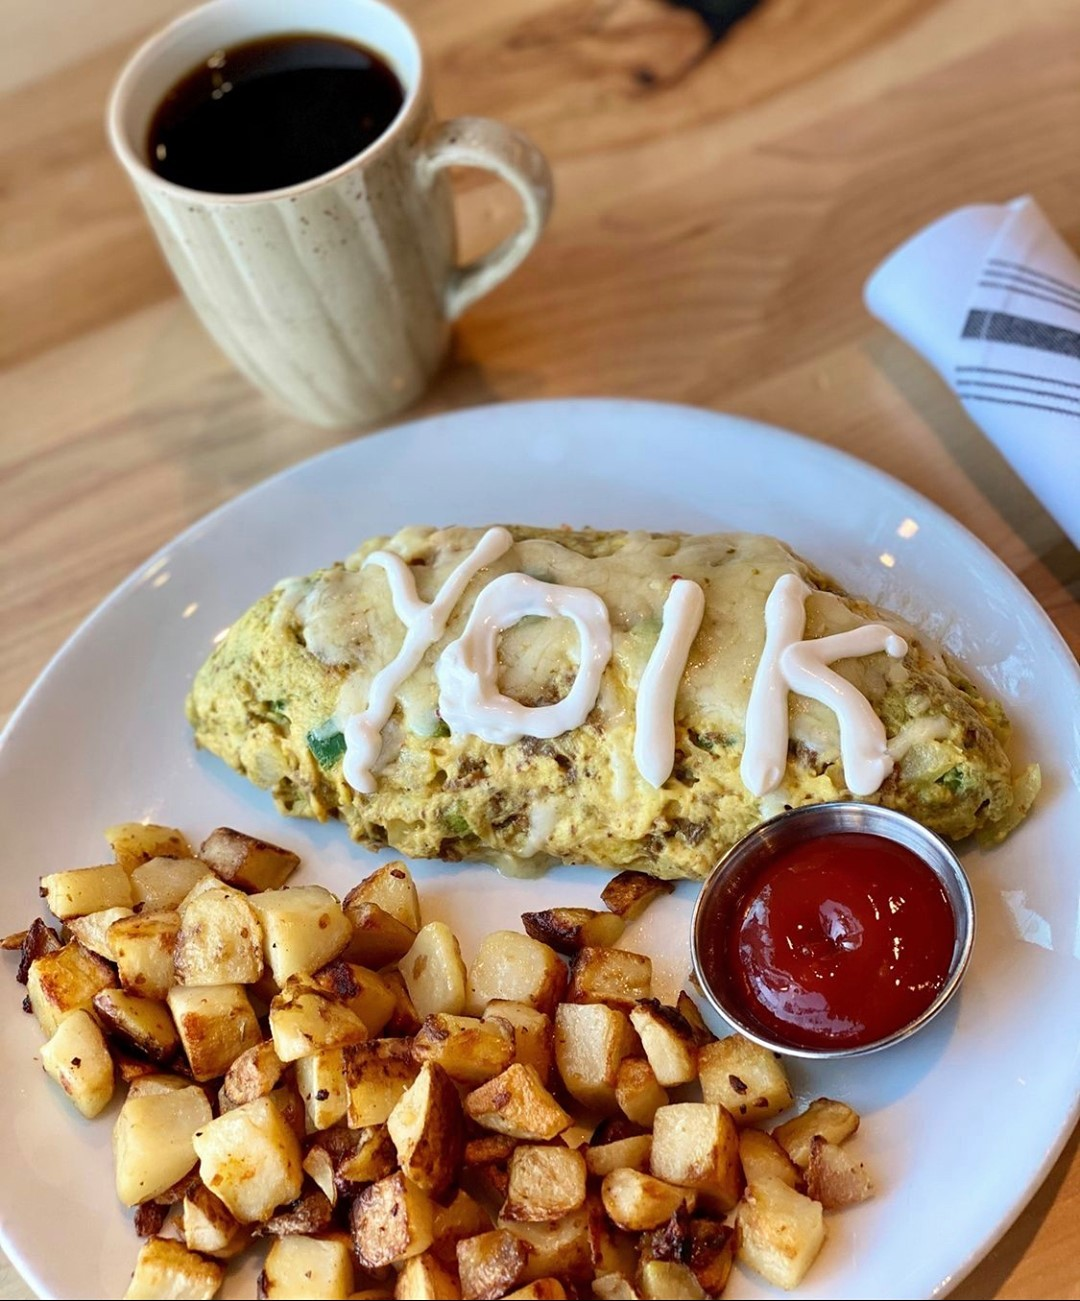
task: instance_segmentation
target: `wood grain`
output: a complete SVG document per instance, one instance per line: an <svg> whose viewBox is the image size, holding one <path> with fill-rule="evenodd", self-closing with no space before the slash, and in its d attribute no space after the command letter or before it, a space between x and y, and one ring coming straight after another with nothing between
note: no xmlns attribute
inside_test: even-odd
<svg viewBox="0 0 1080 1301"><path fill-rule="evenodd" d="M1080 5L1061 0L765 0L715 48L693 13L655 0L523 0L504 6L474 0L413 0L405 4L429 53L441 112L491 114L529 131L553 160L559 195L550 232L521 272L464 319L452 360L418 410L433 411L507 399L594 393L674 399L770 420L861 456L931 497L988 544L1039 599L1075 651L1080 649L1080 565L1076 552L925 365L864 313L860 286L879 259L910 232L951 206L1033 192L1066 237L1080 243ZM136 41L182 7L171 0L55 0L18 7L0 54L0 514L0 715L6 715L71 629L138 563L187 524L257 480L348 436L304 427L272 408L227 366L177 297L135 200L107 151L101 122L108 86ZM1080 1297L1080 1162L1075 1136L1027 1211L954 1297ZM487 247L516 220L509 192L472 174L460 180L463 253ZM30 1296L10 1267L1 1267L0 1296Z"/></svg>

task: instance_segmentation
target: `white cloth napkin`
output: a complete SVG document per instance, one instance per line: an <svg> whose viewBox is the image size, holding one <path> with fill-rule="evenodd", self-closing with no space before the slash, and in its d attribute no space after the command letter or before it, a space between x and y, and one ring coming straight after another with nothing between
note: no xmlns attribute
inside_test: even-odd
<svg viewBox="0 0 1080 1301"><path fill-rule="evenodd" d="M864 287L868 309L921 353L949 383L970 415L1078 546L1080 542L1080 260L1055 232L1034 199L1023 197L1003 205L969 206L950 213L912 237L879 266Z"/></svg>

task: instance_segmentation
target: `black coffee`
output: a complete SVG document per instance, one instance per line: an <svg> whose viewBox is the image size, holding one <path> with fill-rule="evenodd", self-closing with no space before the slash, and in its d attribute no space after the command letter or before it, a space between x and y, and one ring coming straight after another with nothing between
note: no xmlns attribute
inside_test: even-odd
<svg viewBox="0 0 1080 1301"><path fill-rule="evenodd" d="M364 149L389 127L403 104L403 91L397 76L379 55L347 40L303 33L267 37L215 52L175 84L155 111L148 133L148 155L153 170L165 179L195 190L230 193L258 192L288 186L328 172Z"/></svg>

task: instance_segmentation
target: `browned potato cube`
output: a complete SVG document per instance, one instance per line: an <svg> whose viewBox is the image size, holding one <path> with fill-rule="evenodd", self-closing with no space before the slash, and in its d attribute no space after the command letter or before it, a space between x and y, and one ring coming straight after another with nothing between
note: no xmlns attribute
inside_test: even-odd
<svg viewBox="0 0 1080 1301"><path fill-rule="evenodd" d="M526 1244L505 1230L498 1229L459 1241L456 1250L462 1297L487 1301L502 1297L522 1280L529 1254Z"/></svg>
<svg viewBox="0 0 1080 1301"><path fill-rule="evenodd" d="M629 870L618 874L610 880L600 895L605 907L628 923L637 919L649 905L662 895L674 891L674 882L662 880L645 873Z"/></svg>
<svg viewBox="0 0 1080 1301"><path fill-rule="evenodd" d="M145 912L116 921L108 930L106 940L115 958L121 983L124 988L149 998L164 1000L170 988L176 983L173 955L180 928L180 918L178 912L165 911L161 912Z"/></svg>
<svg viewBox="0 0 1080 1301"><path fill-rule="evenodd" d="M418 1032L422 1023L409 994L404 979L399 971L391 970L380 973L382 978L395 999L395 1005L389 1020L383 1029L388 1037L397 1036L411 1036Z"/></svg>
<svg viewBox="0 0 1080 1301"><path fill-rule="evenodd" d="M510 1157L508 1194L502 1213L504 1219L531 1222L545 1222L560 1218L584 1205L586 1190L586 1164L581 1152L558 1146L521 1145L516 1148Z"/></svg>
<svg viewBox="0 0 1080 1301"><path fill-rule="evenodd" d="M109 929L115 921L135 915L132 908L110 908L81 917L71 919L66 925L74 938L87 950L109 961L114 961L114 954L106 939Z"/></svg>
<svg viewBox="0 0 1080 1301"><path fill-rule="evenodd" d="M627 1276L619 1272L614 1272L601 1275L597 1275L593 1282L593 1295L600 1301L640 1301L640 1295L635 1289Z"/></svg>
<svg viewBox="0 0 1080 1301"><path fill-rule="evenodd" d="M683 990L679 995L676 1004L676 1009L684 1018L694 1034L695 1040L699 1047L714 1042L717 1037L708 1027L696 1002Z"/></svg>
<svg viewBox="0 0 1080 1301"><path fill-rule="evenodd" d="M461 1295L455 1275L429 1250L407 1260L397 1278L393 1296L401 1301L456 1301Z"/></svg>
<svg viewBox="0 0 1080 1301"><path fill-rule="evenodd" d="M738 1134L731 1116L718 1104L692 1102L667 1105L657 1110L654 1122L650 1166L653 1174L670 1183L693 1188L711 1205L726 1213L734 1208L742 1190L742 1170L739 1159Z"/></svg>
<svg viewBox="0 0 1080 1301"><path fill-rule="evenodd" d="M295 1065L296 1082L304 1106L308 1131L323 1130L335 1125L347 1115L349 1095L343 1049L333 1048L311 1054L298 1060Z"/></svg>
<svg viewBox="0 0 1080 1301"><path fill-rule="evenodd" d="M349 1096L347 1117L349 1128L362 1128L385 1123L402 1095L418 1074L419 1066L412 1057L408 1041L384 1038L370 1040L353 1045L344 1050L346 1080Z"/></svg>
<svg viewBox="0 0 1080 1301"><path fill-rule="evenodd" d="M171 1239L152 1237L141 1247L131 1282L125 1294L125 1301L151 1301L158 1297L181 1298L185 1301L208 1301L216 1295L224 1276L224 1270L221 1265L189 1250L183 1244Z"/></svg>
<svg viewBox="0 0 1080 1301"><path fill-rule="evenodd" d="M551 1017L526 1004L509 1000L493 999L485 1009L483 1015L484 1021L494 1018L510 1023L514 1034L514 1061L534 1067L545 1085L549 1082L554 1059L554 1032Z"/></svg>
<svg viewBox="0 0 1080 1301"><path fill-rule="evenodd" d="M560 1077L569 1093L584 1106L602 1113L611 1113L617 1108L615 1087L620 1064L627 1055L635 1050L637 1043L629 1020L623 1012L602 1003L584 1004L563 1003L557 1008L555 1020L555 1057Z"/></svg>
<svg viewBox="0 0 1080 1301"><path fill-rule="evenodd" d="M566 989L566 966L549 946L518 932L504 930L490 933L484 939L469 970L468 983L467 1012L479 1016L494 998L523 1003L543 1012L551 1014Z"/></svg>
<svg viewBox="0 0 1080 1301"><path fill-rule="evenodd" d="M739 1125L749 1124L768 1119L789 1108L794 1099L783 1065L774 1053L739 1034L734 1034L705 1045L699 1053L699 1070L704 1100L724 1105Z"/></svg>
<svg viewBox="0 0 1080 1301"><path fill-rule="evenodd" d="M27 994L30 1006L46 1036L52 1037L63 1020L78 1011L90 1012L95 994L117 984L112 966L74 941L58 950L45 953L30 964L27 980Z"/></svg>
<svg viewBox="0 0 1080 1301"><path fill-rule="evenodd" d="M589 1174L601 1178L617 1169L632 1169L648 1172L653 1138L651 1134L646 1133L589 1147L584 1154Z"/></svg>
<svg viewBox="0 0 1080 1301"><path fill-rule="evenodd" d="M64 921L106 909L120 907L131 908L134 902L130 879L119 863L101 866L60 872L41 877L40 892L57 918Z"/></svg>
<svg viewBox="0 0 1080 1301"><path fill-rule="evenodd" d="M302 1158L299 1140L270 1095L235 1108L204 1125L195 1133L193 1140L203 1182L221 1200L241 1224L268 1220L276 1208L297 1198L303 1185Z"/></svg>
<svg viewBox="0 0 1080 1301"><path fill-rule="evenodd" d="M726 1286L734 1258L734 1230L719 1220L699 1216L692 1219L680 1209L672 1217L669 1222L641 1239L642 1262L651 1260L681 1263L691 1269L704 1293L709 1296L720 1296Z"/></svg>
<svg viewBox="0 0 1080 1301"><path fill-rule="evenodd" d="M255 1232L260 1236L274 1235L279 1236L320 1234L330 1229L333 1218L333 1208L326 1194L316 1188L306 1187L297 1199L281 1208L264 1223L258 1226Z"/></svg>
<svg viewBox="0 0 1080 1301"><path fill-rule="evenodd" d="M362 1267L373 1270L404 1261L427 1251L433 1240L433 1204L429 1196L399 1172L366 1187L353 1202L350 1218L355 1251Z"/></svg>
<svg viewBox="0 0 1080 1301"><path fill-rule="evenodd" d="M416 933L378 906L370 903L349 903L349 895L342 906L353 928L353 934L343 956L370 969L380 969L392 963L400 962L409 951L416 939Z"/></svg>
<svg viewBox="0 0 1080 1301"><path fill-rule="evenodd" d="M213 1117L204 1090L174 1077L147 1077L132 1086L114 1125L113 1144L117 1196L124 1205L133 1206L162 1195L193 1169L197 1159L192 1136Z"/></svg>
<svg viewBox="0 0 1080 1301"><path fill-rule="evenodd" d="M618 1106L629 1120L646 1128L651 1127L657 1109L667 1104L669 1100L668 1093L658 1082L651 1066L646 1058L628 1057L619 1063L615 1084L615 1099Z"/></svg>
<svg viewBox="0 0 1080 1301"><path fill-rule="evenodd" d="M105 837L113 851L116 861L129 871L152 858L159 857L191 858L192 848L184 835L176 829L148 823L130 822L113 825L105 830Z"/></svg>
<svg viewBox="0 0 1080 1301"><path fill-rule="evenodd" d="M323 1146L315 1145L308 1150L302 1164L303 1171L323 1193L332 1208L337 1204L339 1194L334 1176L333 1161L328 1151Z"/></svg>
<svg viewBox="0 0 1080 1301"><path fill-rule="evenodd" d="M554 1138L571 1123L571 1118L544 1087L534 1068L515 1063L499 1075L468 1094L465 1099L466 1114L483 1127L521 1139L546 1141Z"/></svg>
<svg viewBox="0 0 1080 1301"><path fill-rule="evenodd" d="M778 1178L794 1189L802 1191L802 1175L787 1153L771 1135L759 1130L744 1128L739 1132L739 1152L746 1182L756 1184L769 1177Z"/></svg>
<svg viewBox="0 0 1080 1301"><path fill-rule="evenodd" d="M361 966L339 959L316 973L313 979L316 987L330 994L359 1017L372 1037L379 1036L395 1012L397 1001L395 993L383 977Z"/></svg>
<svg viewBox="0 0 1080 1301"><path fill-rule="evenodd" d="M549 1277L537 1280L528 1284L522 1288L507 1294L506 1301L564 1301L568 1294L560 1281L556 1278Z"/></svg>
<svg viewBox="0 0 1080 1301"><path fill-rule="evenodd" d="M647 956L625 950L606 948L585 948L580 951L572 962L567 1001L573 1003L606 1003L625 1010L632 1008L638 1000L649 998L651 993L652 963Z"/></svg>
<svg viewBox="0 0 1080 1301"><path fill-rule="evenodd" d="M368 1038L368 1028L352 1010L318 989L311 988L304 977L292 977L270 1004L269 1024L275 1052L282 1062L291 1062L315 1053L359 1043Z"/></svg>
<svg viewBox="0 0 1080 1301"><path fill-rule="evenodd" d="M860 1119L857 1113L845 1103L825 1098L819 1098L813 1102L800 1114L772 1131L773 1136L787 1152L796 1165L805 1170L809 1164L812 1139L818 1135L835 1144L839 1144L856 1132Z"/></svg>
<svg viewBox="0 0 1080 1301"><path fill-rule="evenodd" d="M130 873L130 884L135 906L144 913L176 910L198 883L212 875L206 865L197 859L158 857L136 866Z"/></svg>
<svg viewBox="0 0 1080 1301"><path fill-rule="evenodd" d="M397 1169L397 1153L386 1125L382 1124L365 1128L359 1131L355 1148L341 1155L335 1166L335 1181L340 1196L353 1196L360 1191L360 1185L376 1182L395 1173Z"/></svg>
<svg viewBox="0 0 1080 1301"><path fill-rule="evenodd" d="M466 971L457 939L445 923L432 921L422 928L409 951L401 961L401 971L413 1003L422 1019L434 1013L460 1014L464 1011Z"/></svg>
<svg viewBox="0 0 1080 1301"><path fill-rule="evenodd" d="M490 1215L465 1189L458 1189L446 1207L436 1202L434 1209L433 1226L434 1237L431 1251L442 1264L456 1271L457 1266L456 1245L458 1241L487 1232L493 1227Z"/></svg>
<svg viewBox="0 0 1080 1301"><path fill-rule="evenodd" d="M527 1246L530 1253L520 1282L526 1283L554 1275L585 1284L592 1276L592 1268L590 1226L593 1218L593 1208L587 1204L557 1220L544 1224L510 1221L500 1217L498 1227L504 1229Z"/></svg>
<svg viewBox="0 0 1080 1301"><path fill-rule="evenodd" d="M264 958L278 987L282 987L291 975L317 971L339 956L352 940L353 929L335 897L319 885L268 890L247 897L262 925Z"/></svg>
<svg viewBox="0 0 1080 1301"><path fill-rule="evenodd" d="M109 1033L142 1053L156 1063L167 1064L178 1054L180 1043L170 1012L165 1004L121 989L104 989L94 995L93 1006L98 1020Z"/></svg>
<svg viewBox="0 0 1080 1301"><path fill-rule="evenodd" d="M464 1143L464 1124L459 1094L448 1074L436 1062L424 1062L417 1077L397 1102L386 1123L402 1169L406 1176L426 1192L438 1196L451 1186L460 1160Z"/></svg>
<svg viewBox="0 0 1080 1301"><path fill-rule="evenodd" d="M821 1203L825 1210L835 1210L867 1200L872 1194L872 1187L864 1166L840 1147L818 1135L812 1141L806 1179L807 1195Z"/></svg>
<svg viewBox="0 0 1080 1301"><path fill-rule="evenodd" d="M226 1206L200 1181L196 1181L183 1198L182 1209L182 1230L188 1250L214 1255L227 1250L243 1230Z"/></svg>
<svg viewBox="0 0 1080 1301"><path fill-rule="evenodd" d="M300 859L295 853L224 826L214 830L200 846L199 858L209 866L220 879L246 892L252 893L280 889L299 865Z"/></svg>
<svg viewBox="0 0 1080 1301"><path fill-rule="evenodd" d="M284 1071L284 1065L278 1057L270 1040L265 1040L244 1051L231 1063L223 1082L223 1091L231 1106L238 1106L270 1093L278 1084Z"/></svg>
<svg viewBox="0 0 1080 1301"><path fill-rule="evenodd" d="M789 1290L798 1286L821 1249L825 1238L825 1228L821 1204L797 1192L778 1179L766 1179L759 1183L749 1185L737 1212L737 1258L773 1285Z"/></svg>
<svg viewBox="0 0 1080 1301"><path fill-rule="evenodd" d="M355 1280L352 1256L347 1238L339 1233L319 1238L298 1234L279 1236L268 1251L259 1283L259 1295L266 1301L345 1301L352 1295Z"/></svg>
<svg viewBox="0 0 1080 1301"><path fill-rule="evenodd" d="M697 1077L698 1051L691 1028L677 1010L652 999L638 1002L630 1013L630 1020L640 1039L650 1065L659 1084L666 1088L689 1082Z"/></svg>
<svg viewBox="0 0 1080 1301"><path fill-rule="evenodd" d="M350 891L343 902L346 909L364 904L374 904L415 934L421 929L421 919L419 899L415 884L407 866L403 861L397 860L381 866Z"/></svg>
<svg viewBox="0 0 1080 1301"><path fill-rule="evenodd" d="M179 907L181 925L174 952L174 962L178 982L189 986L256 983L264 972L262 927L246 896L240 891L224 885L199 883Z"/></svg>
<svg viewBox="0 0 1080 1301"><path fill-rule="evenodd" d="M481 1137L470 1139L465 1145L463 1159L465 1166L487 1165L491 1163L508 1162L513 1152L519 1144L520 1140L501 1134L487 1134Z"/></svg>
<svg viewBox="0 0 1080 1301"><path fill-rule="evenodd" d="M436 1061L452 1078L462 1083L479 1084L502 1072L515 1058L515 1043L513 1030L508 1022L494 1018L479 1019L442 1013L429 1015L413 1040L412 1052L417 1061Z"/></svg>
<svg viewBox="0 0 1080 1301"><path fill-rule="evenodd" d="M41 1050L40 1059L45 1072L65 1091L82 1115L91 1118L99 1114L111 1100L114 1084L113 1063L100 1029L89 1013L80 1009L64 1019Z"/></svg>
<svg viewBox="0 0 1080 1301"><path fill-rule="evenodd" d="M594 1277L617 1272L631 1278L636 1272L639 1261L638 1241L634 1236L612 1226L608 1220L599 1196L590 1196L586 1203L589 1215L589 1235L591 1263Z"/></svg>
<svg viewBox="0 0 1080 1301"><path fill-rule="evenodd" d="M166 1000L194 1077L199 1083L224 1075L239 1054L261 1042L261 1034L256 1016L243 986L239 984L201 987L172 986Z"/></svg>
<svg viewBox="0 0 1080 1301"><path fill-rule="evenodd" d="M572 908L566 907L522 914L522 924L527 935L548 945L557 952L572 956L584 947L607 947L616 944L625 929L625 921L613 913L584 908Z"/></svg>
<svg viewBox="0 0 1080 1301"><path fill-rule="evenodd" d="M643 1263L640 1273L641 1296L648 1301L705 1301L707 1294L689 1266L676 1262L663 1261L654 1259Z"/></svg>
<svg viewBox="0 0 1080 1301"><path fill-rule="evenodd" d="M601 1188L601 1195L605 1211L614 1224L623 1229L634 1232L653 1229L666 1222L679 1207L684 1205L692 1210L697 1197L693 1191L664 1182L650 1175L631 1169L618 1169L605 1176Z"/></svg>

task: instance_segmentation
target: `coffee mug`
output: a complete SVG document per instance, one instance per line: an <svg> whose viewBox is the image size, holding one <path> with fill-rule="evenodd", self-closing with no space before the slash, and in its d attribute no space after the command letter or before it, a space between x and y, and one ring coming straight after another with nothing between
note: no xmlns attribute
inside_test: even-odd
<svg viewBox="0 0 1080 1301"><path fill-rule="evenodd" d="M376 0L306 0L302 6L277 0L213 0L177 19L145 43L127 63L112 92L107 115L108 135L140 198L176 279L211 335L247 378L302 419L325 426L348 426L383 418L418 397L446 354L452 320L511 273L531 251L544 227L552 203L552 179L545 158L529 140L501 123L469 116L438 124L433 113L423 56L412 28L397 12ZM153 113L174 84L215 51L262 37L292 33L300 29L358 43L381 55L401 81L404 101L394 121L370 146L329 172L281 189L252 193L212 193L178 186L156 174L148 162L147 137ZM518 191L524 213L521 227L484 256L465 266L458 266L452 193L444 170L452 165L492 170Z"/></svg>

